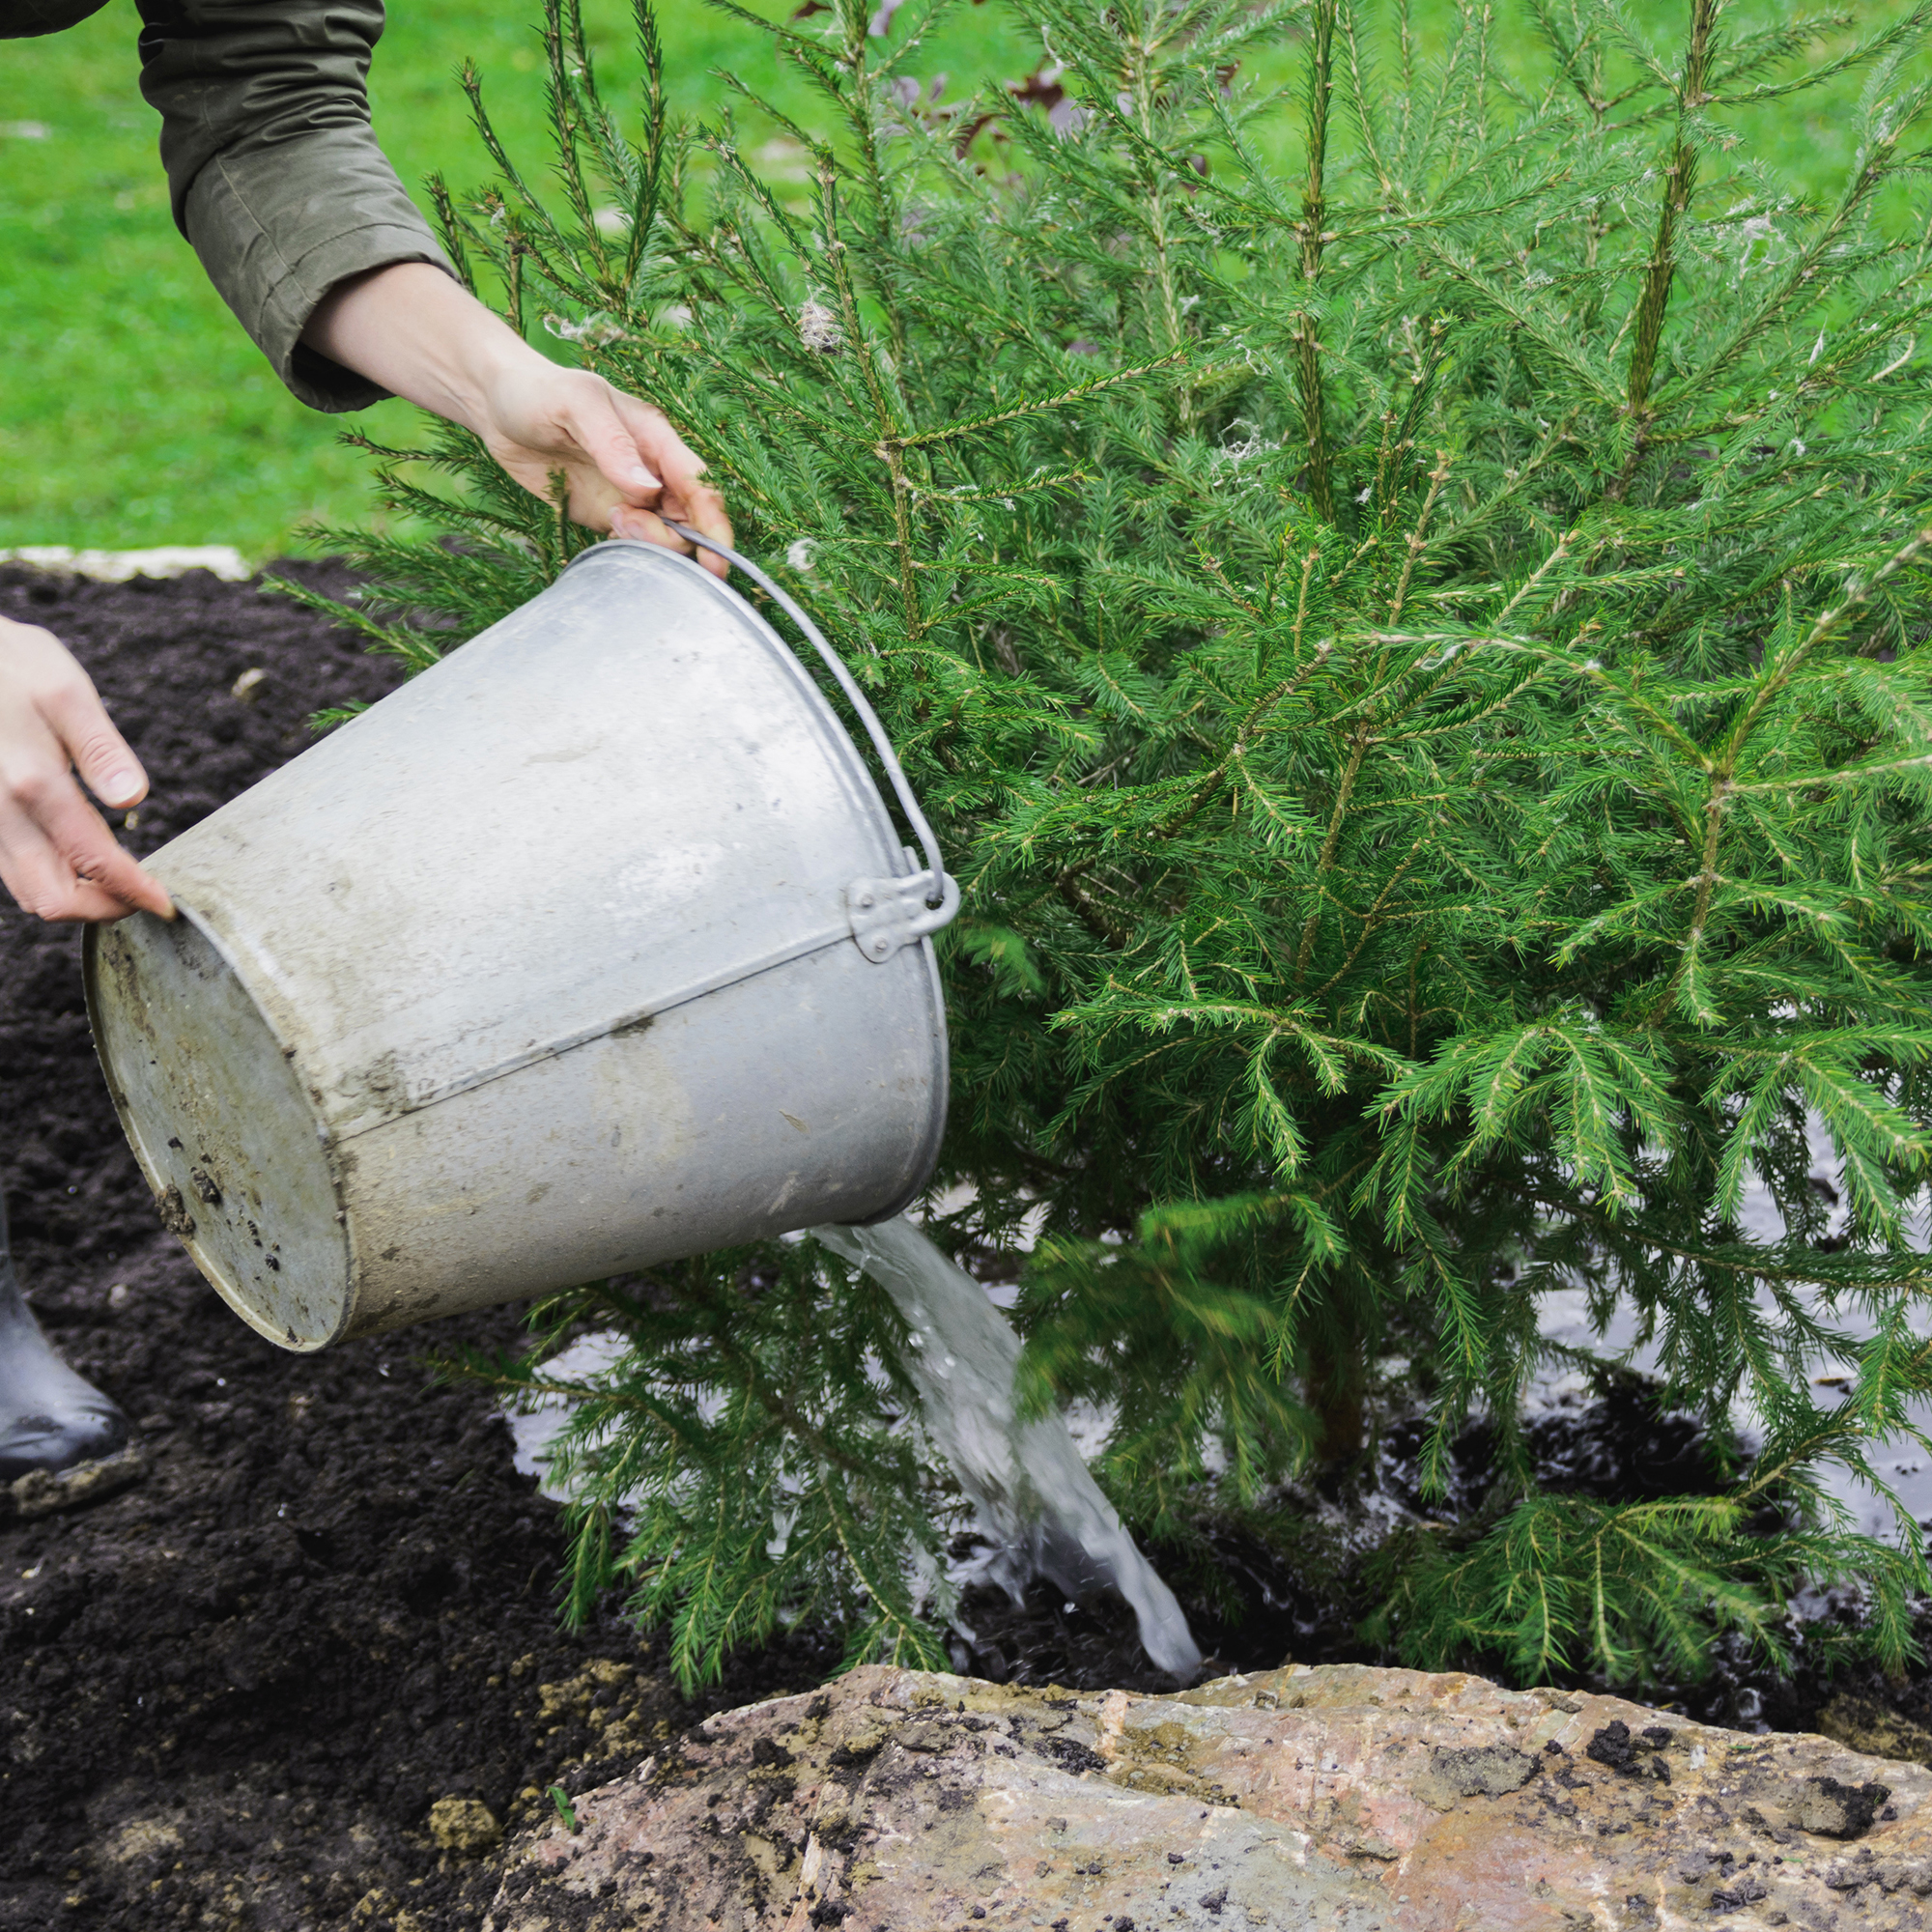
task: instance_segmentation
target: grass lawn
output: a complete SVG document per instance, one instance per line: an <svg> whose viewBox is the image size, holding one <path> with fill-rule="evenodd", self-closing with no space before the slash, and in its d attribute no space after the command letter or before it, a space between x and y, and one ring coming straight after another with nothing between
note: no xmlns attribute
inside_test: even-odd
<svg viewBox="0 0 1932 1932"><path fill-rule="evenodd" d="M368 518L362 460L336 443L340 423L301 409L277 384L211 289L171 221L155 147L157 121L139 97L132 0L114 0L102 14L63 37L0 44L0 336L10 345L0 394L0 546L44 543L128 548L165 543L232 543L259 558L288 548L296 527L313 517L348 524ZM372 91L376 125L406 184L440 169L460 188L488 175L452 71L465 54L478 61L498 124L540 174L541 79L532 3L494 0L481 9L443 0L391 0L391 25L377 54ZM725 69L808 115L808 95L755 34L695 0L664 0L662 15L674 102L707 112L724 96L713 70ZM1856 80L1765 110L1761 152L1804 185L1825 187L1849 162ZM1037 65L1037 43L995 5L958 4L927 37L919 71L949 75L949 95ZM606 86L636 74L624 0L583 0ZM358 418L372 436L394 443L413 440L413 412L390 402ZM1662 36L1680 29L1684 1L1644 0L1630 11ZM1284 158L1294 148L1300 102L1285 95L1281 122ZM1867 25L1902 12L1902 0L1868 0L1857 10ZM1450 16L1452 0L1415 0L1424 29ZM1772 10L1739 8L1741 27ZM1505 0L1504 18L1525 17Z"/></svg>

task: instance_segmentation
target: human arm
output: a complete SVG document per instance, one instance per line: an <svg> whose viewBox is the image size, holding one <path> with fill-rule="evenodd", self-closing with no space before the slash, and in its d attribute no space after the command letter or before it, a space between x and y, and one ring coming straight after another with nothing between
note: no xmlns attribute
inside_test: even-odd
<svg viewBox="0 0 1932 1932"><path fill-rule="evenodd" d="M476 434L506 472L539 497L550 498L557 472L567 477L569 515L588 526L689 550L666 528L661 517L687 524L728 545L732 534L721 496L702 481L703 466L660 412L588 371L561 368L531 347L448 275L421 263L405 263L379 269L338 285L319 302L301 335L304 346ZM700 560L722 576L724 564L707 553Z"/></svg>
<svg viewBox="0 0 1932 1932"><path fill-rule="evenodd" d="M139 44L142 93L161 117L160 149L174 217L213 285L282 381L306 405L327 412L351 411L382 399L381 386L302 346L300 335L317 303L335 284L375 268L405 261L448 266L428 225L404 190L371 129L366 76L384 20L381 0L137 0L143 24Z"/></svg>
<svg viewBox="0 0 1932 1932"><path fill-rule="evenodd" d="M0 882L25 911L47 921L113 921L138 908L172 917L168 894L121 847L81 788L81 781L112 810L128 810L145 797L149 783L138 760L113 724L85 672L53 636L43 628L0 617Z"/></svg>
<svg viewBox="0 0 1932 1932"><path fill-rule="evenodd" d="M294 394L318 410L350 411L395 392L474 430L512 475L548 499L555 469L570 475L572 515L601 530L623 506L643 514L618 516L616 532L674 543L652 513L656 486L630 480L640 464L664 480L666 513L727 537L721 500L696 481L701 466L656 411L583 371L563 370L533 350L457 284L438 244L397 180L370 127L366 86L371 55L384 26L382 0L141 0L142 92L162 116L161 149L176 220L235 314Z"/></svg>

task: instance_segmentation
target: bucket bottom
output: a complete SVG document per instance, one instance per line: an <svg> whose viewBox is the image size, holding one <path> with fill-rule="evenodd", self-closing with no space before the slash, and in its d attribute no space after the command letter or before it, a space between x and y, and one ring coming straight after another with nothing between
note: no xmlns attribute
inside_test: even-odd
<svg viewBox="0 0 1932 1932"><path fill-rule="evenodd" d="M171 923L143 913L90 932L87 949L89 1005L98 1048L116 1108L163 1218L229 1305L257 1330L285 1349L312 1350L335 1339L349 1319L350 1246L313 1109L278 1037L217 946L185 909Z"/></svg>

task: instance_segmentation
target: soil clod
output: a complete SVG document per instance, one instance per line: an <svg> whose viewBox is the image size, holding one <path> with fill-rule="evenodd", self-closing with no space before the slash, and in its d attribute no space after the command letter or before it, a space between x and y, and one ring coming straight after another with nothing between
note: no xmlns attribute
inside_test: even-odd
<svg viewBox="0 0 1932 1932"><path fill-rule="evenodd" d="M1890 1796L1890 1787L1871 1780L1853 1787L1827 1776L1809 1780L1793 1812L1800 1829L1813 1833L1846 1839L1861 1837L1872 1827L1880 1808Z"/></svg>
<svg viewBox="0 0 1932 1932"><path fill-rule="evenodd" d="M131 1444L117 1453L60 1471L34 1470L14 1480L5 1490L13 1518L25 1520L104 1500L140 1480L148 1462L138 1444Z"/></svg>

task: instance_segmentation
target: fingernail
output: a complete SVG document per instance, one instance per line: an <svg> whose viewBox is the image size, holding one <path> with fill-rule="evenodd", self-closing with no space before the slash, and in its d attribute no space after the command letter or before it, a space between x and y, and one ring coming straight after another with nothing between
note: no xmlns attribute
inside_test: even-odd
<svg viewBox="0 0 1932 1932"><path fill-rule="evenodd" d="M660 479L647 469L641 466L636 466L629 473L628 480L636 486L646 489L656 489L662 487Z"/></svg>
<svg viewBox="0 0 1932 1932"><path fill-rule="evenodd" d="M124 768L109 773L103 781L104 795L109 799L119 798L137 788L139 783L139 777L133 770Z"/></svg>

